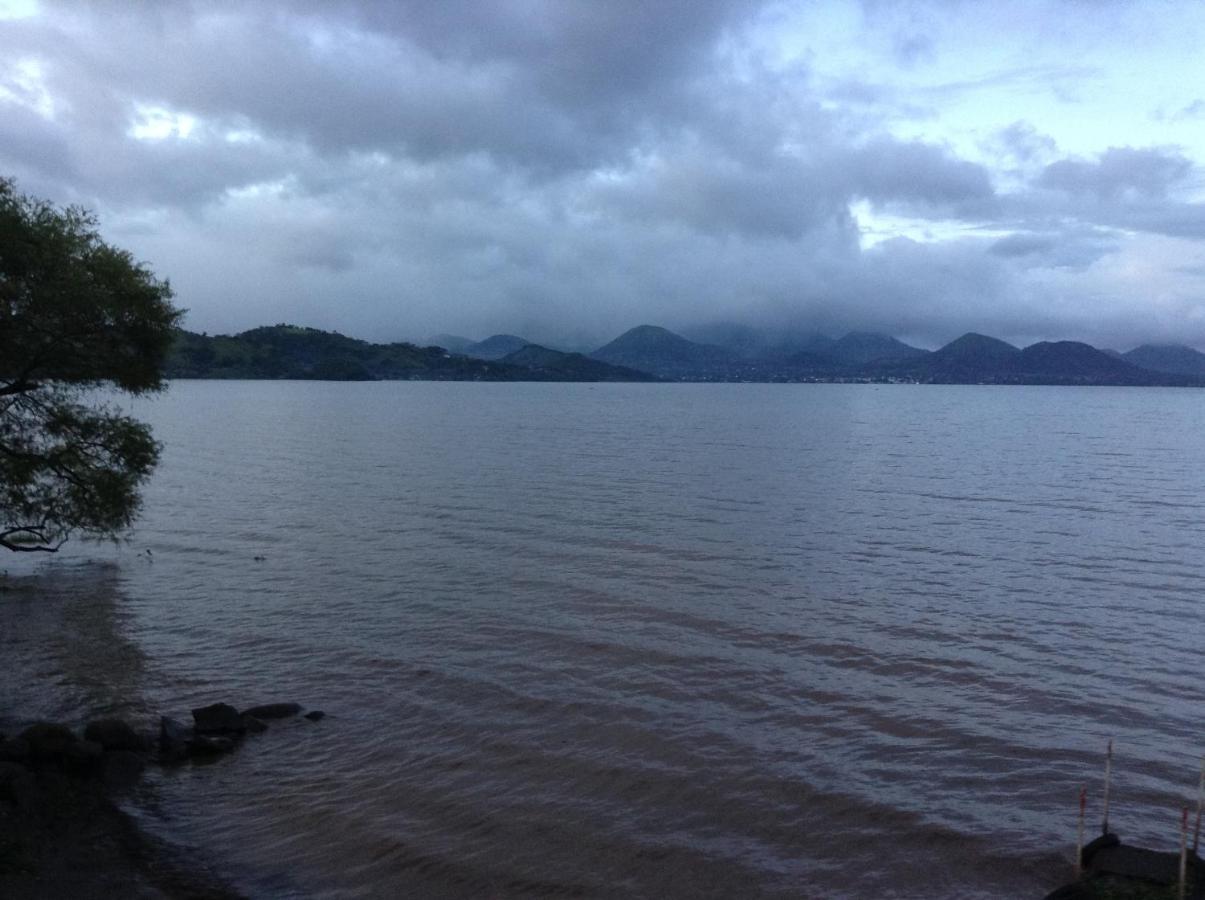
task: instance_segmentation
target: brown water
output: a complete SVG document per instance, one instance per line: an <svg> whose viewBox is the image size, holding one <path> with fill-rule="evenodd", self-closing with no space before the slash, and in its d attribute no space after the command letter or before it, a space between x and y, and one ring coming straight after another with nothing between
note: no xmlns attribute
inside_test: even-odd
<svg viewBox="0 0 1205 900"><path fill-rule="evenodd" d="M134 541L124 548L77 546L50 563L11 559L0 611L6 677L0 709L77 718L105 709L143 717L224 699L239 705L295 698L331 718L276 727L219 763L157 775L137 803L148 825L198 849L257 897L1028 897L1053 889L1069 872L1079 784L1096 788L1105 738L1118 742L1112 823L1125 837L1170 848L1205 745L1201 648L1205 645L1205 392L1181 390L874 386L183 383L134 411L152 421L167 450Z"/></svg>

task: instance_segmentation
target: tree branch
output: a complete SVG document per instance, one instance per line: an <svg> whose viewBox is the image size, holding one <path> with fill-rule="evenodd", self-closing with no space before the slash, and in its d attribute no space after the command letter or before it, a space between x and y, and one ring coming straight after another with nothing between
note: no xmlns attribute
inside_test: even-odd
<svg viewBox="0 0 1205 900"><path fill-rule="evenodd" d="M11 528L0 532L0 546L14 552L45 552L52 553L57 552L66 541L65 537L54 544L50 541L40 526L25 526Z"/></svg>

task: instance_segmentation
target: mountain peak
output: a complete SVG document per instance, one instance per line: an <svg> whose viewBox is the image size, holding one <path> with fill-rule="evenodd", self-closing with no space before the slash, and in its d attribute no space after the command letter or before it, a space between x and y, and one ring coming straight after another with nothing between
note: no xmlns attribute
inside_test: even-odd
<svg viewBox="0 0 1205 900"><path fill-rule="evenodd" d="M481 341L471 344L459 351L464 355L480 359L492 361L499 360L531 343L529 340L515 335L507 334L495 334Z"/></svg>

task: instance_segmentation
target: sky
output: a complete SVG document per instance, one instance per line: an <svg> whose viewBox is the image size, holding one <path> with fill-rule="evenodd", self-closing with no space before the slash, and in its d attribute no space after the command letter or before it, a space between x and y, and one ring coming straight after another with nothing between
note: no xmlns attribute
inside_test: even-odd
<svg viewBox="0 0 1205 900"><path fill-rule="evenodd" d="M478 338L505 331L559 346L593 347L640 323L685 330L724 322L778 330L878 330L930 348L974 330L1016 342L1073 339L1123 350L1148 341L1205 347L1205 53L1205 3L1095 0L768 2L753 0L161 0L0 0L0 172L27 194L94 209L104 235L171 281L190 329L222 334L284 321L376 340L421 340L440 332Z"/></svg>

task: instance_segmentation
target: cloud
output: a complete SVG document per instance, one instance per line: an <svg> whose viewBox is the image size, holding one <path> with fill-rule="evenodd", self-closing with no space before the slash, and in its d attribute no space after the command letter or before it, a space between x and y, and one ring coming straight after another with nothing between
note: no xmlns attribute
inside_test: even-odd
<svg viewBox="0 0 1205 900"><path fill-rule="evenodd" d="M195 328L223 332L275 321L297 321L387 340L445 331L526 333L535 339L600 342L644 320L676 327L723 319L780 327L874 328L933 342L961 330L1000 330L1004 336L1062 337L1145 327L1140 305L1103 288L1102 272L1147 271L1149 284L1181 311L1201 282L1190 248L1205 237L1195 148L1109 146L1069 155L1029 103L1057 86L1088 95L1109 62L1104 56L1037 53L1023 63L968 65L981 46L960 47L949 30L976 20L964 5L921 3L817 6L814 30L787 34L784 5L750 0L529 0L418 2L181 0L145 6L105 0L84 4L48 0L36 16L0 21L0 172L17 176L22 190L98 208L107 233L171 278ZM1023 36L1052 20L1106 40L1087 12L1038 5L1007 20ZM884 218L897 236L864 249L853 208ZM1182 261L1156 270L1142 265L1173 245ZM848 54L848 66L825 70L821 54Z"/></svg>
<svg viewBox="0 0 1205 900"><path fill-rule="evenodd" d="M1113 199L1119 197L1164 198L1174 185L1184 180L1192 169L1192 162L1182 155L1173 151L1152 148L1110 147L1095 161L1064 159L1048 165L1038 180L1038 186L1064 191L1068 193L1094 195L1101 199Z"/></svg>

